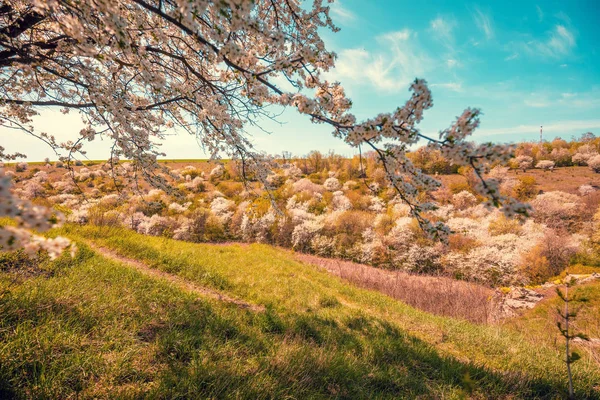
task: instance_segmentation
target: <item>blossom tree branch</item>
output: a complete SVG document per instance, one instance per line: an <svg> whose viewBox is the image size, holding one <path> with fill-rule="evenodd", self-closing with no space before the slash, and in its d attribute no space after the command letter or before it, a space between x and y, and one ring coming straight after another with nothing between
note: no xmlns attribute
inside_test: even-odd
<svg viewBox="0 0 600 400"><path fill-rule="evenodd" d="M323 29L338 31L329 15L330 7L321 0L305 6L298 0L218 0L87 0L6 0L0 8L0 119L28 126L41 107L57 107L80 112L86 124L78 141L54 145L69 152L82 151L83 142L92 141L101 136L113 141L113 157L131 159L144 177L159 186L167 186L162 171L157 159L161 154L158 143L172 127L194 134L202 146L214 157L224 154L244 161L244 173L250 170L264 183L268 173L265 157L254 149L244 130L248 123L258 125L262 117L275 118L268 107L272 105L295 108L314 122L330 125L334 135L354 147L365 145L375 151L391 185L412 210L412 214L430 234L443 238L449 232L443 225L430 223L424 214L436 206L419 201L419 193L435 189L440 183L414 166L406 156L410 146L423 140L457 164L471 166L480 180L479 193L489 199L489 205L501 207L508 214L527 214L527 207L499 194L497 182L483 179L489 164L509 157L512 149L494 144L472 145L467 138L479 124L479 110L467 109L437 140L422 134L418 128L425 110L433 106L431 94L424 80L417 79L411 86L412 95L402 107L359 123L350 111L352 104L340 83L327 81L324 74L334 67L336 54L327 50L319 33ZM288 81L295 90L286 92L276 82Z"/></svg>

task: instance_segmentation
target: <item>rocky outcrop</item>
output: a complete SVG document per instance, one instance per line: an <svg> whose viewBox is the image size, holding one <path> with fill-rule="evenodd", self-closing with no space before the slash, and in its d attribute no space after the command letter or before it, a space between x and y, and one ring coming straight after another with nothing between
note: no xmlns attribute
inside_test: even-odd
<svg viewBox="0 0 600 400"><path fill-rule="evenodd" d="M537 292L533 290L521 287L512 287L507 290L497 290L494 296L493 300L495 311L494 315L497 320L510 317L517 315L524 310L533 308L536 304L544 298L543 294Z"/></svg>

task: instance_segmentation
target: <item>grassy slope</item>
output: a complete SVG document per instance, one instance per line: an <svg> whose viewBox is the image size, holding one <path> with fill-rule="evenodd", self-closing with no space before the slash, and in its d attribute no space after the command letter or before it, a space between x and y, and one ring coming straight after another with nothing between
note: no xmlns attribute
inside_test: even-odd
<svg viewBox="0 0 600 400"><path fill-rule="evenodd" d="M515 318L507 321L506 325L513 327L520 331L528 333L533 342L541 345L552 346L562 350L565 341L560 335L556 327L557 315L556 308L565 306L557 296L551 296L540 303L534 308ZM596 281L576 287L569 291L571 296L588 299L583 303L576 303L572 305L578 310L574 323L577 331L585 334L592 338L600 338L600 282ZM578 345L580 355L588 354L600 362L600 346ZM600 272L596 267L595 271Z"/></svg>
<svg viewBox="0 0 600 400"><path fill-rule="evenodd" d="M203 286L215 288L242 299L267 306L266 312L254 312L210 299L198 299L160 281L148 278L125 266L104 259L83 246L77 261L59 264L54 276L31 278L10 284L8 274L2 275L2 287L11 289L0 297L0 391L0 397L15 394L25 397L65 398L80 390L80 397L137 397L182 398L186 397L299 398L458 398L469 396L483 398L555 398L564 394L563 369L558 351L547 346L533 346L513 330L475 325L423 313L378 293L358 289L312 266L294 261L289 252L262 245L224 246L193 244L134 234L128 231L93 228L67 228L62 232L81 240L91 240ZM600 372L592 364L582 361L574 366L577 389L581 398L600 398L595 384L600 381Z"/></svg>

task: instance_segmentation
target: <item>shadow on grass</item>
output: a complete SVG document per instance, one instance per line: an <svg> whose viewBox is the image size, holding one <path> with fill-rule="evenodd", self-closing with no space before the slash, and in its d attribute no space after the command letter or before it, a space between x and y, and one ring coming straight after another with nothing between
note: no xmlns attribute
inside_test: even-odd
<svg viewBox="0 0 600 400"><path fill-rule="evenodd" d="M287 312L270 307L263 312L256 313L233 306L186 296L174 289L131 273L125 277L126 268L94 256L87 250L71 265L72 271L61 276L36 278L34 283L15 293L7 292L0 298L0 340L11 345L0 348L0 398L55 398L78 397L193 399L198 398L345 398L349 399L394 398L555 398L565 397L564 383L532 378L525 373L500 374L438 353L432 346L409 335L387 321L356 310L350 310L329 299L322 301L322 310L306 312ZM125 363L110 367L115 352L119 354L146 353L136 365ZM78 306L89 290L107 284L114 298L100 297L87 298L86 308ZM129 298L137 307L122 306L115 310L122 298ZM597 393L581 393L582 398L598 398ZM54 291L57 287L63 287L61 294Z"/></svg>
<svg viewBox="0 0 600 400"><path fill-rule="evenodd" d="M232 321L219 318L208 307L190 304L186 312L170 316L171 321L165 321L155 333L153 338L160 345L156 355L167 367L160 376L160 384L153 395L171 398L191 398L195 396L215 398L239 397L250 398L417 398L439 398L445 394L482 398L501 398L513 395L521 398L563 398L566 388L560 383L530 378L523 374L501 375L477 366L440 355L428 344L405 334L399 329L385 321L363 315L350 316L341 322L311 314L294 314L280 317L271 308L263 313L248 317L248 322L263 334L260 340L246 332L244 328L235 329ZM588 392L584 398L592 398Z"/></svg>

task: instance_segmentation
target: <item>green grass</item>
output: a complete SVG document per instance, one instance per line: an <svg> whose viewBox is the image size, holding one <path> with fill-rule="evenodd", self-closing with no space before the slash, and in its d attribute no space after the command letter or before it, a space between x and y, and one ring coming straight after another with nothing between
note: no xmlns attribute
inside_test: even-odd
<svg viewBox="0 0 600 400"><path fill-rule="evenodd" d="M551 296L541 302L532 309L520 316L508 321L507 325L527 334L539 344L554 347L563 351L564 341L557 328L557 307L564 308L564 303L556 296ZM571 297L588 299L584 302L571 304L571 309L579 310L573 324L578 332L584 333L591 338L600 338L600 280L574 287L569 291ZM600 348L581 345L576 345L580 350L579 352L583 355L593 352L597 360L600 360Z"/></svg>
<svg viewBox="0 0 600 400"><path fill-rule="evenodd" d="M534 345L512 329L477 325L423 313L379 293L356 288L314 267L295 261L291 252L263 245L203 245L143 236L122 229L64 227L59 233L80 241L77 260L59 259L42 276L16 277L12 272L0 272L0 397L41 398L97 398L351 398L561 398L565 392L564 373L559 351L551 346ZM87 248L85 241L101 245L202 286L210 287L249 302L266 306L266 311L253 311L216 300L188 295L169 283L142 275L129 267L104 258ZM575 364L576 389L580 398L600 398L596 385L600 380L599 369L585 360Z"/></svg>

